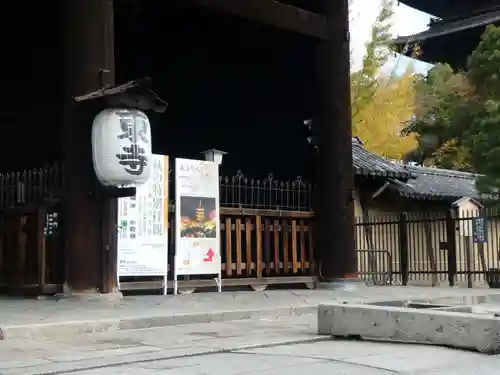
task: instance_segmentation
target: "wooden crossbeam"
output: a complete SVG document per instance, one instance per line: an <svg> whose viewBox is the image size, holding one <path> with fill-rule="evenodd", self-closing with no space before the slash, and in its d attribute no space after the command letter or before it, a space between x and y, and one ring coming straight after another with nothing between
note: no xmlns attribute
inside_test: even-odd
<svg viewBox="0 0 500 375"><path fill-rule="evenodd" d="M293 6L273 0L191 0L190 2L195 5L212 9L221 12L253 20L279 28L314 37L324 39L326 34L326 26L324 17L318 14Z"/></svg>

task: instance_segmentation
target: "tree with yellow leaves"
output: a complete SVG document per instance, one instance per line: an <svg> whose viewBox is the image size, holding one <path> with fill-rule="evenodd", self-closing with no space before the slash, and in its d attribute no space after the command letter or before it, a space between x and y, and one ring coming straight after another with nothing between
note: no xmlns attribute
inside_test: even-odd
<svg viewBox="0 0 500 375"><path fill-rule="evenodd" d="M388 62L390 55L390 24L393 14L392 8L394 5L392 1L385 1L372 29L371 40L366 44L366 53L360 71L354 72L351 76L353 120L353 135L358 136L364 143L366 148L375 153L394 159L402 160L405 155L417 147L417 140L415 134L403 134L407 122L412 118L415 108L415 82L412 67L408 68L404 74L397 76L391 73L384 75L381 71L382 67Z"/></svg>
<svg viewBox="0 0 500 375"><path fill-rule="evenodd" d="M403 131L414 113L415 107L415 99L414 78L412 72L408 71L401 76L378 78L379 83L371 100L359 111L353 116L353 134L363 140L366 148L375 153L392 159L401 160L409 152L415 149L417 145L416 134L404 135Z"/></svg>

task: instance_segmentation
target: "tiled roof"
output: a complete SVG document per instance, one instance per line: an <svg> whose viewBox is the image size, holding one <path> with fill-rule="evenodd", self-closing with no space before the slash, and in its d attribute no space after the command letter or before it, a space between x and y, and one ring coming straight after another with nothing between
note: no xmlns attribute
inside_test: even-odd
<svg viewBox="0 0 500 375"><path fill-rule="evenodd" d="M395 163L371 152L365 149L362 142L356 136L352 140L352 145L353 167L356 174L360 175L376 177L391 177L403 180L406 180L413 177L405 165Z"/></svg>
<svg viewBox="0 0 500 375"><path fill-rule="evenodd" d="M479 193L476 187L476 179L479 175L471 173L451 170L427 167L404 164L388 160L365 149L362 142L358 138L354 137L352 141L353 155L353 166L357 175L386 178L390 183L389 188L404 197L416 199L451 200L455 200L463 197L467 197L479 199L499 199L499 197L487 196Z"/></svg>
<svg viewBox="0 0 500 375"><path fill-rule="evenodd" d="M477 175L471 173L442 169L417 166L407 166L407 169L416 177L405 182L391 179L391 188L397 191L401 195L408 198L429 199L437 199L454 200L462 197L481 198L476 186L476 179Z"/></svg>

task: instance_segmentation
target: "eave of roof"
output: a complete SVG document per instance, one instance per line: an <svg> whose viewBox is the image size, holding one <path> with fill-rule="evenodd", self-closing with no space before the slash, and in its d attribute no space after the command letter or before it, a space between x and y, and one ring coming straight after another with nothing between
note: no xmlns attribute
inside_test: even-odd
<svg viewBox="0 0 500 375"><path fill-rule="evenodd" d="M472 173L452 170L404 164L386 159L365 149L362 141L358 137L353 137L352 144L353 168L356 175L375 178L382 178L389 182L388 188L403 197L413 199L455 201L460 198L467 197L479 200L500 200L500 194L481 194L476 187L476 180L480 175Z"/></svg>
<svg viewBox="0 0 500 375"><path fill-rule="evenodd" d="M392 43L397 46L406 45L413 42L419 42L434 38L451 34L492 24L500 22L500 10L497 10L488 12L470 17L451 21L441 21L434 24L427 30L413 35L403 36L394 39Z"/></svg>
<svg viewBox="0 0 500 375"><path fill-rule="evenodd" d="M362 142L355 136L352 141L352 147L353 167L356 175L376 177L383 177L385 178L390 177L405 180L413 177L411 172L409 172L405 165L392 162L365 149Z"/></svg>
<svg viewBox="0 0 500 375"><path fill-rule="evenodd" d="M494 4L495 0L438 0L431 1L429 0L400 0L398 1L410 7L434 16L442 18L454 13L474 12L478 10L490 7Z"/></svg>
<svg viewBox="0 0 500 375"><path fill-rule="evenodd" d="M407 169L416 177L405 182L394 179L389 180L391 181L390 189L400 194L402 197L415 199L438 200L454 201L462 197L468 197L480 200L498 200L499 196L494 196L490 194L481 194L476 187L476 180L479 175L471 173L443 169L418 166L407 166Z"/></svg>

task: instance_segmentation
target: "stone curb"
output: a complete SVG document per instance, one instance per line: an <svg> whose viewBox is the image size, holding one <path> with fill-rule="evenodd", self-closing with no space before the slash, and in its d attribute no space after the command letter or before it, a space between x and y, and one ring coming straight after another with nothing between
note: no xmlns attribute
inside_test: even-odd
<svg viewBox="0 0 500 375"><path fill-rule="evenodd" d="M42 339L55 338L80 334L99 333L126 330L130 330L191 324L240 320L272 316L277 317L286 317L317 313L317 305L304 305L300 306L283 307L264 309L249 309L207 312L203 313L185 313L131 317L125 318L77 321L72 321L15 325L0 325L0 340L15 339Z"/></svg>

